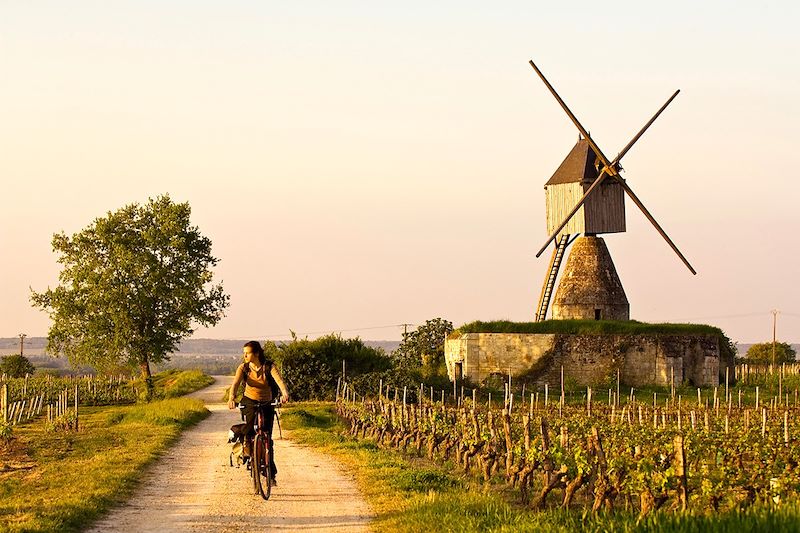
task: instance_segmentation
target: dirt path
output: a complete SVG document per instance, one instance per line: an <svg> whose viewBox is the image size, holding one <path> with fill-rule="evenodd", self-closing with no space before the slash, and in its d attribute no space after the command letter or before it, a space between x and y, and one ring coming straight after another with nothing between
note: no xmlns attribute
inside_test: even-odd
<svg viewBox="0 0 800 533"><path fill-rule="evenodd" d="M371 511L358 492L354 482L334 460L313 450L294 443L284 430L284 440L279 440L277 426L274 433L279 486L274 487L269 502L253 495L252 482L246 470L229 467L230 445L226 443L226 435L230 426L237 421L238 412L230 411L221 401L224 388L231 385L232 376L216 376L216 383L193 395L204 400L212 414L198 425L184 433L176 445L150 468L139 488L125 505L112 511L105 519L93 524L91 532L219 532L276 530L281 531L367 531Z"/></svg>

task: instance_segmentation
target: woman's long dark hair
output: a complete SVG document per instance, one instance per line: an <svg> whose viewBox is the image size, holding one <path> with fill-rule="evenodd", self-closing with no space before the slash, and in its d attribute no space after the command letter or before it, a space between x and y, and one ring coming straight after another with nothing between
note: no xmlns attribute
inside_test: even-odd
<svg viewBox="0 0 800 533"><path fill-rule="evenodd" d="M245 343L243 347L249 347L252 352L256 354L261 365L266 364L266 357L263 349L261 345L258 341L250 341Z"/></svg>

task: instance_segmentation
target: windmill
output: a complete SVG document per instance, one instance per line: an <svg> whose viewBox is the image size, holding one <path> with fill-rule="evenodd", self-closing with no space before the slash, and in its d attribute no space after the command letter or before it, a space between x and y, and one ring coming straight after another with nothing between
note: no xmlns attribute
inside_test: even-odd
<svg viewBox="0 0 800 533"><path fill-rule="evenodd" d="M678 94L678 89L619 153L613 161L607 158L532 60L528 62L580 132L579 141L545 186L549 237L535 256L540 257L552 241L556 241L536 312L537 322L545 319L557 277L568 246L578 239L568 259L553 305L553 318L629 319L629 305L605 243L597 234L625 232L624 198L626 194L641 211L692 273L697 273L677 247L620 175L620 161ZM577 238L582 233L586 236Z"/></svg>

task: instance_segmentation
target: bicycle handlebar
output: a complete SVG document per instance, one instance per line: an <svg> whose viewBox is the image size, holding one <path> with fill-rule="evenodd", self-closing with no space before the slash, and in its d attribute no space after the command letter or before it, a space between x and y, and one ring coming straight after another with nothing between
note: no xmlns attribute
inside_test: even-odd
<svg viewBox="0 0 800 533"><path fill-rule="evenodd" d="M256 407L261 407L269 405L277 408L282 406L283 402L279 400L274 400L267 402L260 402L256 401L254 405ZM241 401L238 405L238 409L244 409L245 405Z"/></svg>

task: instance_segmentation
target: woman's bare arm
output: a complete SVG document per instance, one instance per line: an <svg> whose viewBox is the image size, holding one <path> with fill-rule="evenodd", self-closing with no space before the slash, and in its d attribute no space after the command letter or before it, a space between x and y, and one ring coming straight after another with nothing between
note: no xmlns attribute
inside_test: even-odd
<svg viewBox="0 0 800 533"><path fill-rule="evenodd" d="M290 397L288 389L280 373L277 368L277 366L273 364L271 370L271 374L280 389L283 396L283 402L289 402Z"/></svg>
<svg viewBox="0 0 800 533"><path fill-rule="evenodd" d="M243 372L244 364L248 363L244 363L238 367L235 376L234 381L229 392L229 396L228 405L229 409L234 409L236 406L235 398L238 391L240 385L243 380Z"/></svg>

